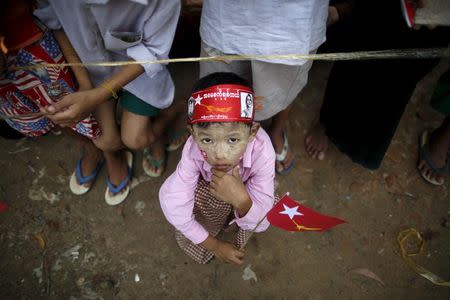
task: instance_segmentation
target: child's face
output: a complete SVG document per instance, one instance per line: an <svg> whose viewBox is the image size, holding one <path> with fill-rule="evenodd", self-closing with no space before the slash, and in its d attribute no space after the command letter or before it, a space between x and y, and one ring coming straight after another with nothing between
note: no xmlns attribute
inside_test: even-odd
<svg viewBox="0 0 450 300"><path fill-rule="evenodd" d="M196 125L190 126L189 127L195 141L201 150L204 157L213 168L224 171L229 171L238 164L246 149L248 143L252 141L259 127L258 123L254 123L251 127L242 123L231 123L212 123L206 128L202 128Z"/></svg>

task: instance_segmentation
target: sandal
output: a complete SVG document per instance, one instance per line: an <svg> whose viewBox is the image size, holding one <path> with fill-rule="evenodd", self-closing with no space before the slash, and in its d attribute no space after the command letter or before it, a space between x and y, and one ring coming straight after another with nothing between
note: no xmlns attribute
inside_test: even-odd
<svg viewBox="0 0 450 300"><path fill-rule="evenodd" d="M183 130L175 131L171 132L169 139L169 142L166 147L166 151L174 151L181 147L187 140L190 136L190 132L185 128Z"/></svg>
<svg viewBox="0 0 450 300"><path fill-rule="evenodd" d="M289 148L288 140L286 135L284 131L283 130L282 134L284 142L283 145L282 152L280 153L276 153L276 161L282 163L286 159ZM289 174L292 170L295 164L295 157L294 157L289 165L281 171L276 170L277 173L283 176L285 176Z"/></svg>
<svg viewBox="0 0 450 300"><path fill-rule="evenodd" d="M81 166L82 158L80 158L77 163L75 170L72 174L70 179L69 186L72 193L76 195L82 195L88 192L92 187L94 182L104 163L104 160L98 162L94 171L90 174L86 176L83 175ZM92 183L88 187L83 184Z"/></svg>
<svg viewBox="0 0 450 300"><path fill-rule="evenodd" d="M117 205L123 202L127 197L130 191L130 183L132 178L133 168L133 154L129 150L125 152L127 163L128 169L128 173L124 180L123 180L116 187L110 180L108 176L107 181L107 188L105 194L105 202L109 205Z"/></svg>
<svg viewBox="0 0 450 300"><path fill-rule="evenodd" d="M164 171L165 167L166 158L165 153L162 159L154 159L152 155L151 150L150 148L145 148L143 152L144 158L143 156L143 161L142 166L144 171L148 176L153 177L160 177ZM147 163L148 163L154 168L158 170L162 170L160 172L156 171L156 172L149 168Z"/></svg>
<svg viewBox="0 0 450 300"><path fill-rule="evenodd" d="M419 159L425 161L428 166L432 171L434 173L438 175L445 175L448 171L448 162L442 167L437 167L433 160L431 158L428 148L429 137L429 133L426 129L419 137ZM443 185L445 181L438 181L432 178L428 177L425 171L418 169L420 174L424 180L434 185L439 186Z"/></svg>

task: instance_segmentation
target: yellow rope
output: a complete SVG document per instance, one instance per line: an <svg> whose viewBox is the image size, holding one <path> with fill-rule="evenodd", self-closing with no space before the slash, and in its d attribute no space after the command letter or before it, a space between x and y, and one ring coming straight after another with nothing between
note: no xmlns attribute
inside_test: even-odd
<svg viewBox="0 0 450 300"><path fill-rule="evenodd" d="M49 64L36 64L25 66L16 66L9 69L10 71L21 70L30 70L49 67L74 67L78 66L93 67L112 67L130 65L161 64L191 62L224 61L257 60L278 60L282 59L293 60L312 60L331 61L354 60L392 59L409 59L450 58L450 48L421 48L419 49L398 49L371 51L348 52L340 53L304 54L268 55L229 55L202 57L179 58L171 59L152 60L142 61L120 61L73 63ZM18 115L0 116L0 119L29 118L46 115L42 113L38 112L24 115Z"/></svg>
<svg viewBox="0 0 450 300"><path fill-rule="evenodd" d="M450 48L428 48L424 49L401 49L370 51L365 51L342 53L303 54L269 55L228 55L201 57L180 58L155 60L137 61L120 61L98 62L72 63L50 64L38 64L11 68L11 70L23 70L50 67L69 67L73 66L100 67L110 67L130 65L160 64L190 62L213 61L228 61L251 60L278 60L282 59L293 60L317 60L328 61L351 60L393 59L410 59L439 58L450 57Z"/></svg>

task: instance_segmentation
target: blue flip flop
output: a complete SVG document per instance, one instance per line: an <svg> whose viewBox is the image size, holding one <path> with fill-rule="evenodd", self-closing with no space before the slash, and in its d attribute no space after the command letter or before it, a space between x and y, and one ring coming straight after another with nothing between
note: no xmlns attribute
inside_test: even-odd
<svg viewBox="0 0 450 300"><path fill-rule="evenodd" d="M109 205L117 205L123 202L127 197L130 191L130 183L132 179L133 169L133 155L131 151L126 151L126 158L127 162L128 170L127 176L116 186L110 180L108 176L107 181L107 188L105 194L105 202Z"/></svg>
<svg viewBox="0 0 450 300"><path fill-rule="evenodd" d="M80 158L77 163L75 170L71 176L69 186L72 193L76 195L82 195L88 192L92 188L92 184L88 187L85 186L86 183L94 182L104 163L104 160L97 163L96 167L92 173L86 176L82 174L81 164L82 158Z"/></svg>

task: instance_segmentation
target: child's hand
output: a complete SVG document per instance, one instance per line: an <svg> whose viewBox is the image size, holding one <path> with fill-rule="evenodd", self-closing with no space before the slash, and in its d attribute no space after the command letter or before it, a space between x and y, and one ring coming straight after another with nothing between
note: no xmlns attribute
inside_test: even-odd
<svg viewBox="0 0 450 300"><path fill-rule="evenodd" d="M250 198L239 174L239 168L237 165L232 171L232 175L229 175L225 172L219 170L213 169L212 170L213 175L212 176L210 186L210 192L218 199L230 204L238 211L240 216L245 215L251 207L252 203Z"/></svg>
<svg viewBox="0 0 450 300"><path fill-rule="evenodd" d="M40 110L48 115L45 115L53 122L61 126L69 126L87 117L97 106L103 99L102 91L97 89L91 89L89 90L76 92L65 96L58 102L44 108Z"/></svg>
<svg viewBox="0 0 450 300"><path fill-rule="evenodd" d="M217 245L215 249L211 250L220 261L233 264L240 265L243 263L243 259L245 255L245 253L237 248L236 246L228 242L217 240L218 241Z"/></svg>

